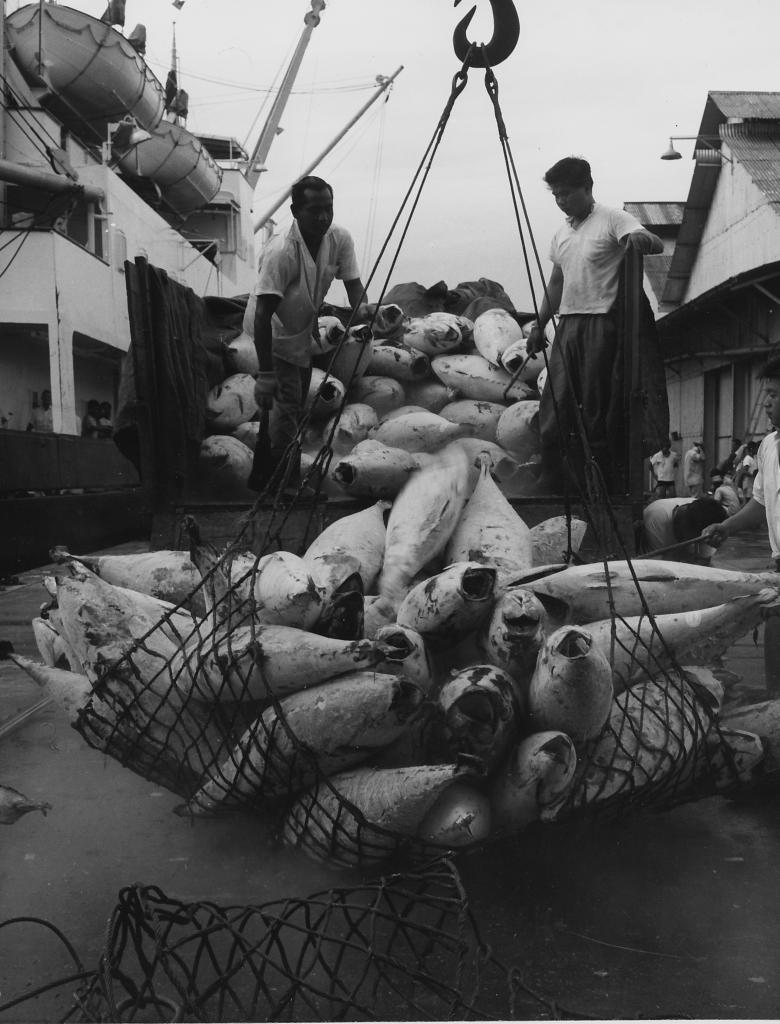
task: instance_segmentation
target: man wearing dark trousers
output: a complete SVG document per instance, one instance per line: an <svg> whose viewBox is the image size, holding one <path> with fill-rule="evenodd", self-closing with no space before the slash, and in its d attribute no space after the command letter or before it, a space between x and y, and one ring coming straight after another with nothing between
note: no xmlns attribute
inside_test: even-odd
<svg viewBox="0 0 780 1024"><path fill-rule="evenodd" d="M297 181L291 192L292 225L286 233L271 239L260 257L258 278L255 287L254 339L259 365L254 394L260 410L270 410L270 465L261 470L256 459L248 484L251 489L262 491L271 473L287 458L279 486L295 491L300 483L299 458L287 452L297 433L311 377L311 344L319 309L334 279L343 280L350 305L354 311L363 299L364 292L351 236L345 229L333 224L333 189L321 178L309 176Z"/></svg>

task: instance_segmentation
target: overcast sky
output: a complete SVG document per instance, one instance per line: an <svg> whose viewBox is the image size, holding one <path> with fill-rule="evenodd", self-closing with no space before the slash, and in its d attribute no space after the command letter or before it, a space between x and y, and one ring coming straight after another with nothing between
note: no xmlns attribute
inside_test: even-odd
<svg viewBox="0 0 780 1024"><path fill-rule="evenodd" d="M685 159L671 163L658 160L670 134L692 135L698 130L708 90L780 90L777 50L780 4L771 0L517 0L522 35L513 54L495 69L508 135L535 241L546 273L549 238L562 219L540 177L561 155L584 155L592 164L597 200L618 206L627 201L685 200L692 172L692 142L677 143ZM371 96L377 74L389 76L403 64L387 103L379 100L317 169L334 186L336 219L353 233L365 281L438 123L459 64L452 47L452 30L472 4L465 0L455 9L450 0L328 0L319 26L315 29L276 141L255 194L255 215L265 212ZM426 286L442 279L449 285L484 276L502 283L520 309L530 308L531 286L539 296L538 276L529 283L493 115L480 70L474 69L453 111L390 282L417 280ZM170 63L172 26L175 21L182 85L190 94L189 129L196 132L232 135L252 149L269 108L268 91L275 87L300 35L310 0L187 0L179 12L168 0L126 0L126 33L139 21L148 27L147 60L162 80ZM478 9L469 35L479 42L492 34L492 17L488 0L475 0ZM71 0L70 5L100 17L106 0ZM376 300L389 268L386 261L368 292ZM287 202L276 216L280 229L290 224ZM22 4L7 0L8 13Z"/></svg>

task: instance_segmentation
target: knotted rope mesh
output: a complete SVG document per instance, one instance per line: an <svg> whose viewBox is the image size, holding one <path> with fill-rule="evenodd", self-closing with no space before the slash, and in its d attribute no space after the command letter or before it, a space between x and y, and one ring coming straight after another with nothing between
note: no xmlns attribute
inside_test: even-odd
<svg viewBox="0 0 780 1024"><path fill-rule="evenodd" d="M449 861L441 860L416 873L393 874L365 886L327 890L304 899L285 899L259 905L220 906L211 902L182 903L152 886L132 886L122 889L107 928L105 945L97 968L86 973L74 996L80 1021L165 1020L251 1021L262 1020L342 1020L509 1019L568 1014L525 984L518 973L498 961L480 935L458 873Z"/></svg>

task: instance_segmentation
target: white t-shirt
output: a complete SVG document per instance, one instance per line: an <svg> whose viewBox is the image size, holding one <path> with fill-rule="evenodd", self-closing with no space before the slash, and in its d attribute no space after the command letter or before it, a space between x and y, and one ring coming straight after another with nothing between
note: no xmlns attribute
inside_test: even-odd
<svg viewBox="0 0 780 1024"><path fill-rule="evenodd" d="M673 526L673 514L676 508L699 499L691 497L663 498L652 501L643 510L643 528L645 548L648 553L677 543L677 539ZM659 557L674 560L680 559L686 554L692 557L711 558L717 549L700 542L668 553Z"/></svg>
<svg viewBox="0 0 780 1024"><path fill-rule="evenodd" d="M650 458L650 464L657 480L661 482L674 482L676 470L679 464L679 456L675 451L670 451L669 455L664 455L663 451L658 451Z"/></svg>
<svg viewBox="0 0 780 1024"><path fill-rule="evenodd" d="M780 557L780 522L778 518L780 511L780 464L777 447L779 436L777 431L773 431L762 440L756 456L758 470L753 483L752 497L765 508L770 544L773 557Z"/></svg>
<svg viewBox="0 0 780 1024"><path fill-rule="evenodd" d="M278 295L282 300L272 318L273 356L304 367L310 365L312 327L321 305L334 279L349 281L361 277L351 234L337 225L331 225L321 242L315 263L294 219L287 233L271 239L260 257L258 277L244 319L244 329L253 337L256 297L263 294Z"/></svg>
<svg viewBox="0 0 780 1024"><path fill-rule="evenodd" d="M573 226L571 217L555 232L550 249L550 260L563 271L563 288L559 310L559 315L576 314L601 314L609 311L617 296L621 264L625 251L619 239L643 227L635 218L626 212L595 203L590 215Z"/></svg>

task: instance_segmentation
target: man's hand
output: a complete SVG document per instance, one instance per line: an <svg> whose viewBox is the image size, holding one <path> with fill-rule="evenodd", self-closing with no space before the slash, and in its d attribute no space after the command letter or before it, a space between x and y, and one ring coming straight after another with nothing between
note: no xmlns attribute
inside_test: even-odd
<svg viewBox="0 0 780 1024"><path fill-rule="evenodd" d="M548 345L543 329L536 322L531 329L531 331L526 340L526 347L527 351L532 358L538 353L542 352Z"/></svg>
<svg viewBox="0 0 780 1024"><path fill-rule="evenodd" d="M259 409L271 409L276 392L276 377L274 372L260 372L255 376L254 394L255 400Z"/></svg>
<svg viewBox="0 0 780 1024"><path fill-rule="evenodd" d="M725 526L725 522L711 524L705 527L702 531L702 537L705 543L718 549L728 537L728 532Z"/></svg>

